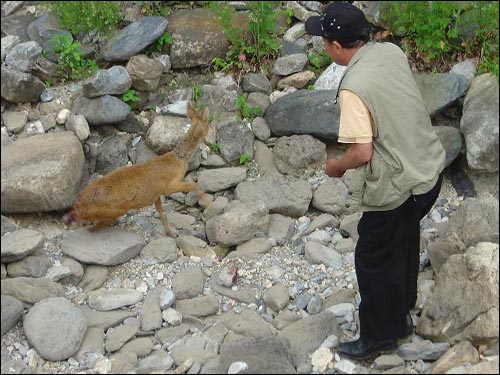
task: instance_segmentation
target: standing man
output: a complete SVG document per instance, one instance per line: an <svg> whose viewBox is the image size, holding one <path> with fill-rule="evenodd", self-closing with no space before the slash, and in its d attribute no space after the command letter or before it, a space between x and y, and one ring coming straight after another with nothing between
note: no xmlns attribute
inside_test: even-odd
<svg viewBox="0 0 500 375"><path fill-rule="evenodd" d="M348 3L336 2L329 5L324 16L309 17L305 26L309 34L322 37L326 51L337 64L347 66L337 93L340 103L340 121L338 141L350 144L347 151L339 160L329 159L326 164L326 174L332 177L342 177L347 170L353 170L349 180L346 208L363 212L358 225L359 238L355 251L355 266L361 301L359 307L360 335L358 340L340 344L339 353L354 359L363 359L385 350L394 350L398 339L410 334L414 329L409 311L415 306L417 294L417 280L419 265L420 221L429 211L439 194L445 161L445 152L432 126L431 121L405 55L395 44L370 42L369 25L362 11Z"/></svg>

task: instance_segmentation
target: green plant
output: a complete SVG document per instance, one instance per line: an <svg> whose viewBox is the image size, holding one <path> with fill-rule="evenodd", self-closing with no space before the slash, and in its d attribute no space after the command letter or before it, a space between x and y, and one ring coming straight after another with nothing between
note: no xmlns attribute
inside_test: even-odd
<svg viewBox="0 0 500 375"><path fill-rule="evenodd" d="M52 83L50 79L48 79L44 81L44 83L47 88L51 87Z"/></svg>
<svg viewBox="0 0 500 375"><path fill-rule="evenodd" d="M316 68L318 69L321 68L322 64L322 61L320 55L316 52L312 51L308 56L308 60L310 64L311 65Z"/></svg>
<svg viewBox="0 0 500 375"><path fill-rule="evenodd" d="M234 27L232 22L233 12L232 7L226 2L221 2L211 1L208 6L215 12L216 16L224 29L230 45L224 62L220 59L211 61L217 69L227 69L230 67L237 67L241 69L247 61L259 68L265 59L274 57L278 54L279 48L279 42L274 33L276 15L275 10L278 4L276 1L259 1L247 2L247 6L249 11L249 21L247 27L250 34L250 40L247 40L243 37L245 30L238 27Z"/></svg>
<svg viewBox="0 0 500 375"><path fill-rule="evenodd" d="M469 16L469 22L475 25L475 31L472 39L467 43L462 43L465 49L467 55L475 56L479 56L479 64L478 73L491 72L499 77L499 1L479 1L474 3L474 7L462 16ZM460 21L465 23L465 19Z"/></svg>
<svg viewBox="0 0 500 375"><path fill-rule="evenodd" d="M241 153L239 160L239 164L242 165L248 166L250 160L251 160L249 155L245 153L243 153L242 155Z"/></svg>
<svg viewBox="0 0 500 375"><path fill-rule="evenodd" d="M192 91L192 97L195 102L203 95L203 91L200 85L197 84L193 86Z"/></svg>
<svg viewBox="0 0 500 375"><path fill-rule="evenodd" d="M225 71L232 65L223 59L219 57L216 57L212 59L212 65L216 71Z"/></svg>
<svg viewBox="0 0 500 375"><path fill-rule="evenodd" d="M71 31L72 34L75 35L80 32L86 33L96 29L101 32L109 29L118 23L121 19L120 10L116 2L110 1L44 1L40 4L51 10L54 15L60 20L60 26Z"/></svg>
<svg viewBox="0 0 500 375"><path fill-rule="evenodd" d="M135 91L136 90L130 89L122 95L121 99L125 102L135 102L140 101L140 97L136 95Z"/></svg>
<svg viewBox="0 0 500 375"><path fill-rule="evenodd" d="M240 118L252 119L256 117L264 115L263 114L263 110L259 107L255 106L251 107L247 104L246 96L242 94L238 96L235 103L238 114Z"/></svg>
<svg viewBox="0 0 500 375"><path fill-rule="evenodd" d="M292 22L292 18L294 15L293 10L289 8L285 9L284 8L283 13L284 13L286 17L286 21L289 26Z"/></svg>
<svg viewBox="0 0 500 375"><path fill-rule="evenodd" d="M458 56L462 58L473 57L479 57L479 73L491 71L498 76L499 8L499 3L495 1L462 2L458 1L413 1L393 2L381 1L383 17L380 21L391 26L392 34L402 36L401 44L406 53L421 61L426 65L443 60L445 55L450 60L456 60Z"/></svg>
<svg viewBox="0 0 500 375"><path fill-rule="evenodd" d="M210 150L215 153L218 154L220 153L220 144L216 143L210 143L209 146Z"/></svg>
<svg viewBox="0 0 500 375"><path fill-rule="evenodd" d="M156 41L156 42L150 45L145 49L145 53L147 56L151 56L154 51L161 52L164 45L171 45L172 43L172 39L168 31L164 31L160 36Z"/></svg>
<svg viewBox="0 0 500 375"><path fill-rule="evenodd" d="M98 69L98 68L94 60L83 58L80 49L80 43L72 41L72 37L67 34L59 34L49 39L49 44L51 49L58 54L58 62L57 69L59 74L66 80L77 80L86 78Z"/></svg>
<svg viewBox="0 0 500 375"><path fill-rule="evenodd" d="M146 16L161 16L165 17L169 15L171 13L171 9L169 6L165 6L166 1L141 1L141 13ZM176 3L174 2L167 2L170 3Z"/></svg>

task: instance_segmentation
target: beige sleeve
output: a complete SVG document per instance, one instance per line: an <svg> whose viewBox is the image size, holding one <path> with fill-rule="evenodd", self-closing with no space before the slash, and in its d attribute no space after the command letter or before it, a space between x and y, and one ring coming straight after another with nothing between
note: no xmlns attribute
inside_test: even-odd
<svg viewBox="0 0 500 375"><path fill-rule="evenodd" d="M373 137L376 132L375 124L372 116L369 110L360 97L351 91L347 90L341 90L339 95L340 107L340 118L338 142L343 143L368 143L372 142Z"/></svg>

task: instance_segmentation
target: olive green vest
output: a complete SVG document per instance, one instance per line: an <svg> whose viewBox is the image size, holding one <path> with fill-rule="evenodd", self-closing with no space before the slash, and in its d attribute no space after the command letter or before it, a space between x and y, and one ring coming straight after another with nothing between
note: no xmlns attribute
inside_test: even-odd
<svg viewBox="0 0 500 375"><path fill-rule="evenodd" d="M375 122L377 131L373 139L373 153L371 161L356 169L346 183L350 181L348 198L346 204L351 211L382 211L394 209L400 205L411 195L425 194L436 184L440 172L444 169L445 159L445 151L433 128L420 91L417 86L404 53L399 47L390 43L376 43L370 42L359 49L349 62L339 90L346 89L358 95L369 109Z"/></svg>

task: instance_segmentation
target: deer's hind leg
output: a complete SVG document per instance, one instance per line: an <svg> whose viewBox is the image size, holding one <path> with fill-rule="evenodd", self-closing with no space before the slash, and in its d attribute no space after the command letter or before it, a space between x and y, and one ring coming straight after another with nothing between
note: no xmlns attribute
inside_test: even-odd
<svg viewBox="0 0 500 375"><path fill-rule="evenodd" d="M165 229L166 234L170 236L171 237L176 237L177 235L176 231L171 229L168 224L165 215L164 215L162 206L161 201L161 194L155 202L155 206L158 213Z"/></svg>

